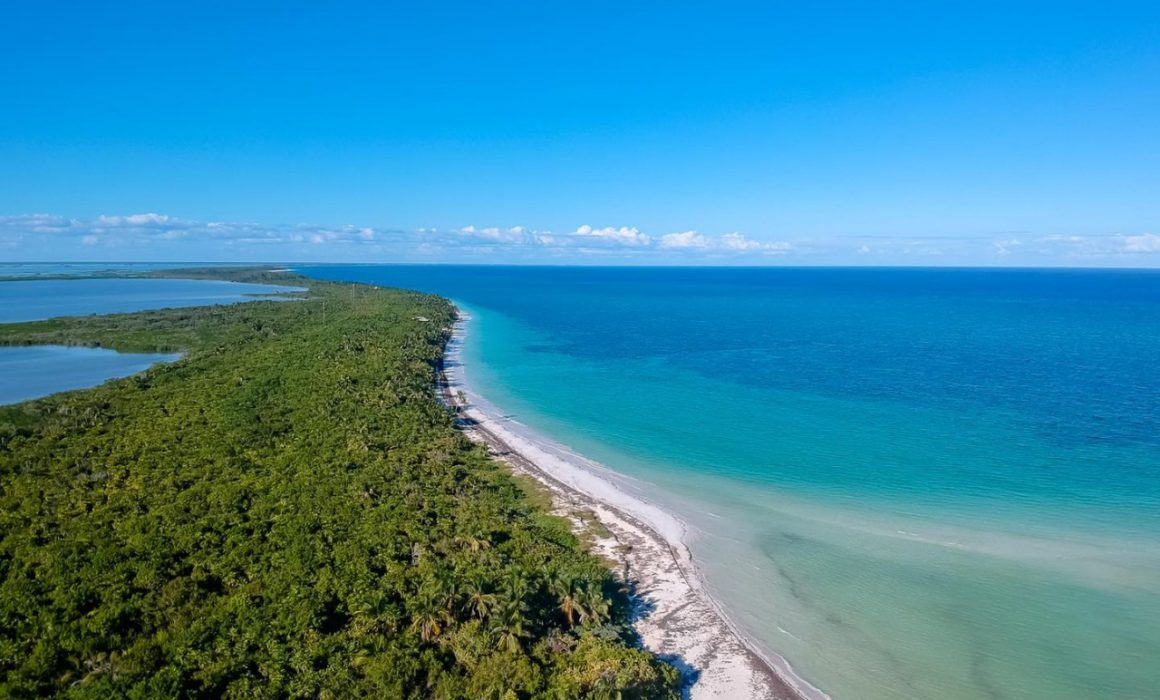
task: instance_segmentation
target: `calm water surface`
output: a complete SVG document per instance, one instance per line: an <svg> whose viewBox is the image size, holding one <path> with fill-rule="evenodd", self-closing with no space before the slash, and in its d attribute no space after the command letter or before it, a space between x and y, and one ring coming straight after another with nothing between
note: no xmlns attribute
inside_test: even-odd
<svg viewBox="0 0 1160 700"><path fill-rule="evenodd" d="M144 370L156 363L174 361L180 358L180 354L142 353L119 353L109 349L50 346L32 346L28 347L0 347L0 404L16 403L59 392L90 387L112 378L131 375Z"/></svg>
<svg viewBox="0 0 1160 700"><path fill-rule="evenodd" d="M299 288L203 280L159 279L104 279L38 280L0 281L0 323L24 322L63 316L122 313L169 307L185 307L243 302L288 292L303 291ZM134 374L158 362L175 360L179 355L163 354L124 354L105 349L36 346L0 348L0 404L13 403L64 391L97 385L109 379ZM84 265L2 265L0 271L18 275L77 273Z"/></svg>
<svg viewBox="0 0 1160 700"><path fill-rule="evenodd" d="M483 267L335 266L304 269L310 275L407 287L451 296L474 315L465 349L469 380L489 399L527 425L609 466L652 483L650 497L677 510L697 531L692 548L720 598L756 640L786 656L804 676L839 699L1156 699L1160 679L1160 398L1160 273L1131 271L487 268Z"/></svg>
<svg viewBox="0 0 1160 700"><path fill-rule="evenodd" d="M304 290L292 287L208 280L109 278L111 279L25 280L0 282L0 323L28 321L63 316L122 313L154 309L245 302L260 297Z"/></svg>

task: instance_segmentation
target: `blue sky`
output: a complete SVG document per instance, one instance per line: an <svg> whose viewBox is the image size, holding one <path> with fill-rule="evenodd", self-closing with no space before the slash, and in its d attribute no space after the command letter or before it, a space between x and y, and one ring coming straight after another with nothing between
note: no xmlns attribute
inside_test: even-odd
<svg viewBox="0 0 1160 700"><path fill-rule="evenodd" d="M0 67L0 260L254 260L775 264L1160 265L1160 3L651 3L61 2L6 3Z"/></svg>

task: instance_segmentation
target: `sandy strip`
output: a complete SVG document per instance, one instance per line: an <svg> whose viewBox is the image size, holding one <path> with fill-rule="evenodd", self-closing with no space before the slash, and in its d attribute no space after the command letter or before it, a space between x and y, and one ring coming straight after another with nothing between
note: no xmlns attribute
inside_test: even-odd
<svg viewBox="0 0 1160 700"><path fill-rule="evenodd" d="M763 653L739 632L705 588L685 542L686 526L670 513L627 492L615 482L624 480L601 466L539 438L514 421L507 419L468 387L460 357L465 323L456 324L440 377L441 396L448 405L459 409L461 427L470 438L486 445L493 455L510 465L516 473L532 477L552 492L554 512L570 520L578 532L594 542L595 552L615 563L622 578L629 583L637 609L636 629L646 648L680 668L686 682L684 696L696 700L712 698L759 698L773 700L830 700L828 696L798 677L784 659Z"/></svg>

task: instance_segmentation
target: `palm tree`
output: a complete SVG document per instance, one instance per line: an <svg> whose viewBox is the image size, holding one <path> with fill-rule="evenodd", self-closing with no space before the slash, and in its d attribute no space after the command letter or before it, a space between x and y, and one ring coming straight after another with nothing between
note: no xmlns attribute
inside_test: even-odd
<svg viewBox="0 0 1160 700"><path fill-rule="evenodd" d="M497 640L497 647L513 653L520 651L521 647L521 638L527 636L524 626L526 621L524 614L525 607L521 602L513 601L506 601L500 608L498 617Z"/></svg>
<svg viewBox="0 0 1160 700"><path fill-rule="evenodd" d="M448 572L444 571L437 575L436 584L436 599L441 606L450 613L453 613L458 603L459 597L459 586L454 576Z"/></svg>
<svg viewBox="0 0 1160 700"><path fill-rule="evenodd" d="M549 591L559 599L559 608L563 613L570 627L574 627L574 619L577 613L582 612L578 608L577 596L578 592L575 579L571 576L562 572L557 572L549 581Z"/></svg>
<svg viewBox="0 0 1160 700"><path fill-rule="evenodd" d="M582 623L601 624L609 615L610 607L602 592L590 583L582 588L578 597L579 603L578 608Z"/></svg>
<svg viewBox="0 0 1160 700"><path fill-rule="evenodd" d="M507 576L504 583L505 593L507 598L512 601L523 601L526 597L529 591L529 585L526 574L520 571L511 571Z"/></svg>
<svg viewBox="0 0 1160 700"><path fill-rule="evenodd" d="M478 619L483 620L497 604L497 599L496 595L487 592L484 582L478 578L472 580L466 588L465 592L467 609L473 613Z"/></svg>
<svg viewBox="0 0 1160 700"><path fill-rule="evenodd" d="M441 634L445 626L451 622L452 618L436 597L428 593L421 596L412 617L411 629L418 631L423 642L430 642Z"/></svg>

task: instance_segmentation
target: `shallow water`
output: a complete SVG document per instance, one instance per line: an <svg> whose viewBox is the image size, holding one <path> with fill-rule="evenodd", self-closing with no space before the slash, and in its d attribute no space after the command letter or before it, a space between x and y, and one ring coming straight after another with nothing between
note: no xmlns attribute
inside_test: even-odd
<svg viewBox="0 0 1160 700"><path fill-rule="evenodd" d="M213 280L128 278L40 280L35 279L0 282L0 323L22 322L64 316L123 313L162 308L185 307L253 301L257 297L303 291L299 288L273 285L239 283Z"/></svg>
<svg viewBox="0 0 1160 700"><path fill-rule="evenodd" d="M122 313L170 307L186 307L244 302L271 295L304 290L292 287L204 280L165 279L114 279L26 280L0 282L0 323L24 322L64 316ZM176 360L179 354L125 354L106 349L36 346L0 348L0 404L13 403L64 391L94 386L112 378L134 374L158 362ZM23 276L64 273L75 274L81 271L107 270L103 265L7 264L0 266L0 272Z"/></svg>
<svg viewBox="0 0 1160 700"><path fill-rule="evenodd" d="M119 353L109 349L51 346L29 346L25 347L0 347L0 404L16 403L64 391L91 387L113 378L131 375L144 370L157 362L171 362L180 358L180 354L150 353Z"/></svg>
<svg viewBox="0 0 1160 700"><path fill-rule="evenodd" d="M464 353L474 387L520 421L602 463L656 485L652 499L669 505L696 529L693 552L733 617L763 644L787 657L802 675L838 698L1153 698L1160 680L1160 465L1160 275L1151 272L920 270L748 270L394 267L309 268L308 274L417 288L450 296L470 307L474 318Z"/></svg>

